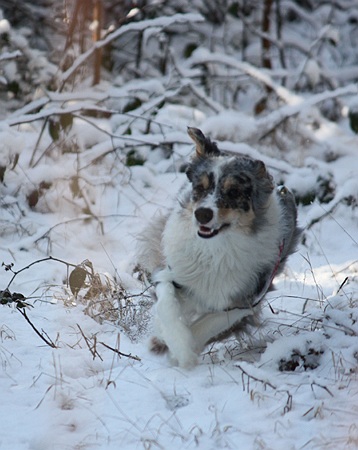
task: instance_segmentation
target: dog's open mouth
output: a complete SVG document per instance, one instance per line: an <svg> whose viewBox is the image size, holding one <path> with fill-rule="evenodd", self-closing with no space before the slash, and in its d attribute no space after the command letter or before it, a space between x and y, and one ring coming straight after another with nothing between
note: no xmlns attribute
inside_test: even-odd
<svg viewBox="0 0 358 450"><path fill-rule="evenodd" d="M211 238L217 235L218 235L219 232L228 227L229 227L229 224L223 224L222 226L216 229L209 228L203 225L199 226L198 235L203 238Z"/></svg>

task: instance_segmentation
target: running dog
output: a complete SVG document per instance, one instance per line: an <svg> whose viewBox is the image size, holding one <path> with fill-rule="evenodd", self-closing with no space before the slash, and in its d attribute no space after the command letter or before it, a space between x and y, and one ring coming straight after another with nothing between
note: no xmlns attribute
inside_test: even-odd
<svg viewBox="0 0 358 450"><path fill-rule="evenodd" d="M297 214L293 194L284 187L275 188L272 176L268 172L263 162L245 157L224 155L217 146L197 128L188 128L188 133L196 145L196 151L186 171L188 181L181 191L177 203L168 215L156 218L140 236L139 262L152 276L157 299L154 324L155 334L151 341L151 350L157 353L168 351L173 363L186 368L194 367L205 345L243 330L247 324L257 324L263 298L270 287L274 277L281 272L288 257L295 249L300 233L297 223Z"/></svg>

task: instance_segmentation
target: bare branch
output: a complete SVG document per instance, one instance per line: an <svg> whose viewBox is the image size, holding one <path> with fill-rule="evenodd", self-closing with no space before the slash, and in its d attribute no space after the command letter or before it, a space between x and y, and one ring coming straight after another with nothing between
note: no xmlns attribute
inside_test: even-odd
<svg viewBox="0 0 358 450"><path fill-rule="evenodd" d="M17 307L18 308L16 308L19 312L25 319L29 324L35 332L46 344L52 348L58 348L54 342L50 339L48 337L47 333L45 333L42 329L43 333L40 333L40 332L31 321L27 315L25 310L26 309ZM47 338L44 337L44 333L46 334Z"/></svg>
<svg viewBox="0 0 358 450"><path fill-rule="evenodd" d="M59 262L66 265L68 267L77 267L77 265L75 264L69 263L63 260L50 256L45 258L44 258L33 262L28 265L17 271L15 271L11 269L11 271L13 275L8 284L6 289L8 289L14 280L17 275L37 264L47 261L54 261Z"/></svg>
<svg viewBox="0 0 358 450"><path fill-rule="evenodd" d="M122 352L121 353L118 349L111 347L103 342L98 342L108 349L116 353L120 356L126 357L137 361L141 361L141 360L138 356L134 356L130 354L126 354Z"/></svg>

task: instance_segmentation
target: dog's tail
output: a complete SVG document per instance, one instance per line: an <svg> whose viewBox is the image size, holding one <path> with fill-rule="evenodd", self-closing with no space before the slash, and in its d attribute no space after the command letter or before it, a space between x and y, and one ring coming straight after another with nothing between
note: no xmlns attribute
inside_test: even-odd
<svg viewBox="0 0 358 450"><path fill-rule="evenodd" d="M297 210L294 195L284 186L279 186L277 189L277 195L278 195L282 213L282 249L280 257L280 262L276 274L279 274L282 270L289 255L295 252L299 239L302 233L302 229L297 226Z"/></svg>

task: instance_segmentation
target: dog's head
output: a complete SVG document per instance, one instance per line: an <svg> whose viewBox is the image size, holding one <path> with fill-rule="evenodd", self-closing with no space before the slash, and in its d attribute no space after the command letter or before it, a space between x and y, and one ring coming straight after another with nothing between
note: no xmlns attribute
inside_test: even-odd
<svg viewBox="0 0 358 450"><path fill-rule="evenodd" d="M189 180L192 185L190 204L195 222L198 228L198 235L203 238L212 238L230 228L235 228L247 233L253 232L262 219L274 187L271 175L267 171L263 162L245 157L231 156L226 156L221 153L216 144L206 137L198 128L188 128L188 133L196 145L196 153L186 172Z"/></svg>

